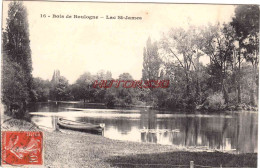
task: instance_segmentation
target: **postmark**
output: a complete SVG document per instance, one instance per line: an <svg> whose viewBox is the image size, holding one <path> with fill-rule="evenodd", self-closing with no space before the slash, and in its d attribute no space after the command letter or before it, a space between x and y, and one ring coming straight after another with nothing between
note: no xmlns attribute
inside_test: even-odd
<svg viewBox="0 0 260 168"><path fill-rule="evenodd" d="M39 131L3 131L2 134L2 165L42 165L43 163L43 133Z"/></svg>

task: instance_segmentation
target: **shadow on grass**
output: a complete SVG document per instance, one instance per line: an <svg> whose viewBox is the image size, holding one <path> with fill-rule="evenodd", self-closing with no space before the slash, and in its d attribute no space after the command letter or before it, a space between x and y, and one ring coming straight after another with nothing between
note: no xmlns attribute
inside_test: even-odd
<svg viewBox="0 0 260 168"><path fill-rule="evenodd" d="M224 167L257 167L257 153L251 154L252 153L246 154L241 154L237 155L218 152L167 152L165 153L143 154L130 155L124 156L115 156L111 157L106 160L111 166L122 167L160 167L189 167L190 161L194 161L195 167L201 167L199 165L213 167L220 167L221 164L223 168ZM175 165L183 165L181 166L173 166Z"/></svg>

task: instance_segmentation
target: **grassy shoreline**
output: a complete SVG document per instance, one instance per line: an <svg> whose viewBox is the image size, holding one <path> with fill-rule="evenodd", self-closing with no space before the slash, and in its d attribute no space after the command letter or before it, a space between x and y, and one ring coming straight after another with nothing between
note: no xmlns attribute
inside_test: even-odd
<svg viewBox="0 0 260 168"><path fill-rule="evenodd" d="M162 167L172 167L169 165L188 165L190 160L194 160L195 164L201 164L207 166L218 166L222 163L222 166L243 167L256 167L257 163L257 154L243 154L237 155L218 152L191 152L189 150L175 146L170 146L154 144L133 142L113 140L97 135L83 133L71 131L62 131L64 132L56 131L52 132L40 129L31 123L21 120L9 118L5 116L6 123L5 121L2 126L2 132L6 129L14 131L32 131L40 130L44 132L44 167L96 167L100 168L119 167L157 167L161 164L166 164ZM147 165L147 163L151 164L153 165Z"/></svg>
<svg viewBox="0 0 260 168"><path fill-rule="evenodd" d="M250 106L252 105L247 105L243 103L239 103L241 104L233 105L229 105L222 109L213 110L208 108L206 108L202 105L197 105L195 109L192 110L186 109L177 108L173 109L169 108L153 107L154 106L143 104L145 105L123 105L125 106L120 105L116 105L111 109L116 108L129 108L146 109L150 109L164 111L168 112L173 111L179 113L189 113L194 114L194 113L213 114L223 114L234 113L249 112L258 113L258 107ZM111 108L107 107L105 103L91 103L80 101L47 101L49 102L53 102L66 103L75 104L84 103L85 105L96 106L102 107L110 109Z"/></svg>

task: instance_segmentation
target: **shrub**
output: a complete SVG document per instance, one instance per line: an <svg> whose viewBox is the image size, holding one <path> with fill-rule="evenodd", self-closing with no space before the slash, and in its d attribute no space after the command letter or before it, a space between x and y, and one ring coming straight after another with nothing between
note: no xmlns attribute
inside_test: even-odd
<svg viewBox="0 0 260 168"><path fill-rule="evenodd" d="M215 94L211 95L207 98L208 104L210 110L219 110L224 109L225 106L224 105L225 101L222 93L213 93Z"/></svg>

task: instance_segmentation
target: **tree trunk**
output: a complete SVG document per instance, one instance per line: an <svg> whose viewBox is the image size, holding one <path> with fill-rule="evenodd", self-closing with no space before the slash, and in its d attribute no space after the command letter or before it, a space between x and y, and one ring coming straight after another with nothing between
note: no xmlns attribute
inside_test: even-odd
<svg viewBox="0 0 260 168"><path fill-rule="evenodd" d="M201 89L199 80L197 77L197 81L196 84L197 82L196 87L196 95L199 105L201 102L201 95L200 97Z"/></svg>
<svg viewBox="0 0 260 168"><path fill-rule="evenodd" d="M257 66L253 64L253 78L251 83L252 85L250 91L250 104L253 106L257 105L256 104L255 99L256 101L255 96L256 82L257 68Z"/></svg>
<svg viewBox="0 0 260 168"><path fill-rule="evenodd" d="M225 85L223 85L223 94L225 102L225 104L229 105L228 104L229 102L229 98L227 90L225 87Z"/></svg>
<svg viewBox="0 0 260 168"><path fill-rule="evenodd" d="M228 104L229 102L229 98L227 90L225 86L225 78L224 80L225 76L225 69L224 70L224 75L222 70L223 68L221 68L221 91L222 91L225 102L225 104L229 105ZM222 66L223 67L223 64ZM225 64L224 66L225 67Z"/></svg>
<svg viewBox="0 0 260 168"><path fill-rule="evenodd" d="M253 107L254 106L256 105L255 101L255 97L254 88L251 88L250 93L250 103Z"/></svg>
<svg viewBox="0 0 260 168"><path fill-rule="evenodd" d="M240 80L241 76L240 73L241 61L240 48L239 47L239 49L238 58L238 65L239 63L238 68L238 76L237 81L238 83L237 88L238 92L237 97L238 104L242 103L241 102L241 87ZM240 42L239 41L239 46L240 47Z"/></svg>
<svg viewBox="0 0 260 168"><path fill-rule="evenodd" d="M189 75L187 71L186 73L186 95L189 96L190 94L190 88L189 79Z"/></svg>

